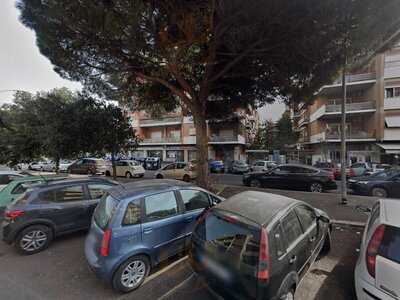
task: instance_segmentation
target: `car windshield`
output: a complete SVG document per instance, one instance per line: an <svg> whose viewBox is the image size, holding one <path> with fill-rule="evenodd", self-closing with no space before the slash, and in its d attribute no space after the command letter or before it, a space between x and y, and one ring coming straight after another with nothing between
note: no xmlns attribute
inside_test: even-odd
<svg viewBox="0 0 400 300"><path fill-rule="evenodd" d="M386 171L382 171L377 173L373 175L373 177L380 178L389 178L397 175L400 174L399 170L384 170Z"/></svg>
<svg viewBox="0 0 400 300"><path fill-rule="evenodd" d="M107 194L105 194L100 201L94 212L94 220L99 227L104 230L106 229L116 210L119 202L114 198L111 196Z"/></svg>

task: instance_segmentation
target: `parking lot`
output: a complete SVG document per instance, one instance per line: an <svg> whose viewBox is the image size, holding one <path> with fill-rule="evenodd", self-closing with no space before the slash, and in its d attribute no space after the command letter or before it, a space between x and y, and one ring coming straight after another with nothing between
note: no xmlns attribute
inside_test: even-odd
<svg viewBox="0 0 400 300"><path fill-rule="evenodd" d="M13 247L0 243L0 299L7 299L194 299L213 299L213 295L208 290L202 280L193 274L189 265L185 258L178 257L164 264L153 273L141 288L127 295L116 294L109 286L100 282L88 268L84 257L83 248L85 232L79 233L57 239L51 247L43 252L32 256L21 256L14 251ZM334 226L333 247L329 255L317 262L301 284L297 292L298 299L354 299L353 282L353 272L361 235L361 228Z"/></svg>

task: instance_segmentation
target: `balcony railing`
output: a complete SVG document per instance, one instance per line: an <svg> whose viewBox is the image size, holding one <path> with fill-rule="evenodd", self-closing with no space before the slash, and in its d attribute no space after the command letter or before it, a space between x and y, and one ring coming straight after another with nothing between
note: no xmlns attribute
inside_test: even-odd
<svg viewBox="0 0 400 300"><path fill-rule="evenodd" d="M346 104L346 112L359 111L375 109L375 103L371 101L367 101L369 102L360 102L350 103ZM325 112L328 113L341 113L342 109L341 108L341 104L332 104L330 105L326 105L326 109Z"/></svg>
<svg viewBox="0 0 400 300"><path fill-rule="evenodd" d="M346 75L346 82L349 83L364 81L372 80L376 79L376 74L374 73L364 73L360 74ZM336 79L333 84L340 84L342 83L342 79L341 77L337 79Z"/></svg>
<svg viewBox="0 0 400 300"><path fill-rule="evenodd" d="M180 117L167 117L169 118L155 119L141 119L140 121L140 125L143 126L157 126L165 124L169 124L173 123L174 124L178 124L182 122L182 118Z"/></svg>
<svg viewBox="0 0 400 300"><path fill-rule="evenodd" d="M241 143L241 142L245 143L245 139L243 136L237 135L222 135L218 136L213 136L209 137L209 142L214 143L221 143L232 142L236 142Z"/></svg>
<svg viewBox="0 0 400 300"><path fill-rule="evenodd" d="M156 144L173 143L181 143L182 140L181 137L162 137L158 138L147 138L143 139L142 143L149 144Z"/></svg>
<svg viewBox="0 0 400 300"><path fill-rule="evenodd" d="M400 109L400 97L396 97L392 98L386 98L384 101L384 108L385 110L396 109Z"/></svg>
<svg viewBox="0 0 400 300"><path fill-rule="evenodd" d="M358 131L349 131L351 132L346 132L346 139L373 139L375 136L376 135L372 132ZM337 140L341 139L341 135L340 132L325 132L325 140Z"/></svg>

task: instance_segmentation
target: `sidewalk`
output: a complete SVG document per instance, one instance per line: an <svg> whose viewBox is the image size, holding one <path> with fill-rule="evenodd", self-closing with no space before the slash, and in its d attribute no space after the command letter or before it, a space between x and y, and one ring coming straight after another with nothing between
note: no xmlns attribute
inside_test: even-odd
<svg viewBox="0 0 400 300"><path fill-rule="evenodd" d="M321 194L306 192L271 189L262 189L240 186L231 186L225 185L220 195L226 198L238 193L249 190L255 190L263 192L277 194L300 200L326 212L335 223L341 223L349 225L357 225L359 226L365 224L368 217L367 215L356 211L355 209L357 205L363 205L371 207L378 198L371 197L348 195L348 205L340 205L340 194L326 193Z"/></svg>

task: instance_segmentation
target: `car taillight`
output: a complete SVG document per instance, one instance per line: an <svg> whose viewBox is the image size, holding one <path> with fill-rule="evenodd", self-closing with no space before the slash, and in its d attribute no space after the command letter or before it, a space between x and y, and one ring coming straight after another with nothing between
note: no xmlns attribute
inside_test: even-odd
<svg viewBox="0 0 400 300"><path fill-rule="evenodd" d="M112 233L113 232L109 229L105 231L104 230L103 237L101 245L100 254L105 257L109 255L110 242Z"/></svg>
<svg viewBox="0 0 400 300"><path fill-rule="evenodd" d="M267 232L265 228L262 228L261 233L261 238L259 252L259 267L257 277L259 280L268 281L270 276L270 260L269 249L268 236Z"/></svg>
<svg viewBox="0 0 400 300"><path fill-rule="evenodd" d="M6 211L5 214L5 218L7 218L13 220L14 220L19 217L23 215L24 213L24 211L22 210L16 210L12 211Z"/></svg>
<svg viewBox="0 0 400 300"><path fill-rule="evenodd" d="M385 225L380 225L375 231L370 241L369 242L366 253L366 264L368 272L374 279L375 277L376 257L378 253L379 249L380 246L384 236L385 230Z"/></svg>

